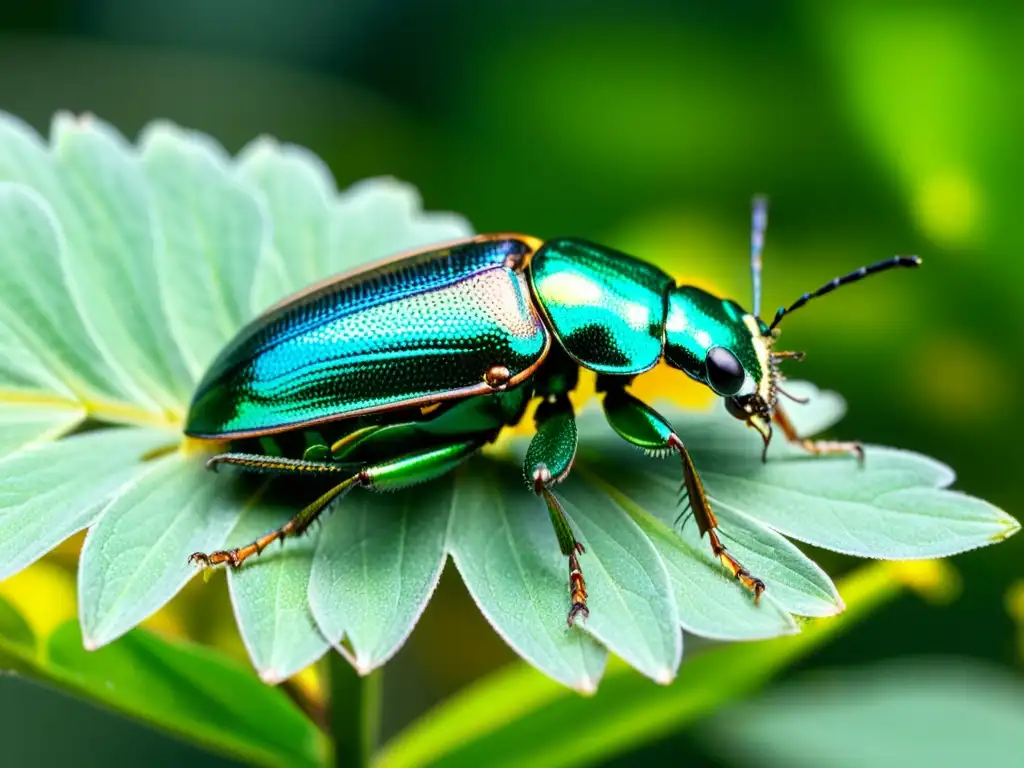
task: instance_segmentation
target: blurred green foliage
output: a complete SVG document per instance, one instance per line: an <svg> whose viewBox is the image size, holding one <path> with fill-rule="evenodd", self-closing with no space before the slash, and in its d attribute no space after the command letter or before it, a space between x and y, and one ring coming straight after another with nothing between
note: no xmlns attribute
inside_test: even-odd
<svg viewBox="0 0 1024 768"><path fill-rule="evenodd" d="M810 353L799 374L849 398L848 436L920 450L957 468L960 487L1021 516L1011 427L1024 366L1024 221L1019 212L1024 157L1016 146L1024 126L1017 74L1024 69L1024 7L1017 3L891 2L672 4L652 0L546 3L281 0L164 3L158 0L49 0L4 11L0 19L0 105L44 130L56 109L97 112L131 135L156 115L209 132L235 151L257 131L308 146L329 161L340 185L376 173L396 174L420 186L429 207L465 213L478 230L521 230L543 237L569 233L608 243L747 301L748 197L762 191L773 198L766 252L766 307L789 301L842 271L898 252L922 254L926 267L908 279L875 282L832 297L788 321L783 345ZM1007 595L1024 562L1024 536L1003 546L955 559L964 582L962 598L940 609L901 599L802 667L849 666L911 654L983 660L1012 675L1021 662ZM386 680L388 732L444 693L510 658L478 617L455 579L444 578L441 592ZM656 754L717 753L683 735ZM849 566L840 556L815 551L814 557L835 573Z"/></svg>

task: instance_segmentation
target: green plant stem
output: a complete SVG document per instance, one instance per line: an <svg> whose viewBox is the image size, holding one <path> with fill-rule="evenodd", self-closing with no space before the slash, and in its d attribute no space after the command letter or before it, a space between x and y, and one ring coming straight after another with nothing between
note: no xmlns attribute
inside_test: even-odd
<svg viewBox="0 0 1024 768"><path fill-rule="evenodd" d="M330 728L335 752L334 765L340 768L369 767L378 742L382 701L382 673L379 669L366 676L360 676L338 652L330 655L331 712L330 717Z"/></svg>

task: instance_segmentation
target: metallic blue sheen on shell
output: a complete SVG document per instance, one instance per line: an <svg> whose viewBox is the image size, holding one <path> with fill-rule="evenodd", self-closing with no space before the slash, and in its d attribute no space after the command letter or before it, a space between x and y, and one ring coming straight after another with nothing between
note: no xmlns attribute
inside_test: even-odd
<svg viewBox="0 0 1024 768"><path fill-rule="evenodd" d="M184 431L195 437L229 438L270 433L341 418L493 391L484 376L495 367L507 369L510 386L529 377L546 355L551 339L532 301L522 266L536 244L513 236L484 236L428 251L413 253L319 286L283 302L242 330L215 361L198 387Z"/></svg>

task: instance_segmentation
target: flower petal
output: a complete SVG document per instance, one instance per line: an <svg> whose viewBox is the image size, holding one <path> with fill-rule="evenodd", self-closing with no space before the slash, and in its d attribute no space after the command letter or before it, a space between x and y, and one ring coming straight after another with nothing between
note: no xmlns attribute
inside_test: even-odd
<svg viewBox="0 0 1024 768"><path fill-rule="evenodd" d="M123 400L124 396L115 375L103 365L99 353L82 324L65 282L62 263L67 247L60 225L49 202L33 189L18 183L2 182L0 186L0 239L5 245L4 268L0 273L0 323L4 332L0 335L0 386L12 385L17 389L27 381L36 389L56 394L67 400ZM23 136L18 137L29 157L39 162L50 162L48 157L36 157L35 152L44 152ZM0 147L4 147L6 125L0 120Z"/></svg>
<svg viewBox="0 0 1024 768"><path fill-rule="evenodd" d="M237 520L244 503L227 475L206 471L201 456L188 456L175 452L157 460L107 504L88 533L81 555L78 585L80 618L86 645L94 649L115 640L168 602L198 571L187 559L193 552L219 549Z"/></svg>
<svg viewBox="0 0 1024 768"><path fill-rule="evenodd" d="M579 477L571 476L558 487L557 496L564 501L565 510L587 552L579 559L588 586L590 615L584 627L610 650L655 681L665 684L673 679L682 657L682 634L679 627L680 621L665 564L646 534L605 491ZM531 501L528 490L520 489L522 506Z"/></svg>
<svg viewBox="0 0 1024 768"><path fill-rule="evenodd" d="M471 235L473 230L464 218L458 215L423 211L421 199L414 186L389 178L375 178L356 183L341 193L335 206L331 223L331 245L324 265L325 275L359 266L402 251Z"/></svg>
<svg viewBox="0 0 1024 768"><path fill-rule="evenodd" d="M338 644L344 635L351 647L352 661L360 674L366 674L390 659L411 632L436 587L447 558L446 543L454 492L452 476L430 483L428 494L419 488L397 493L379 494L355 491L335 504L323 528L311 576L309 598L316 621L327 637Z"/></svg>
<svg viewBox="0 0 1024 768"><path fill-rule="evenodd" d="M517 468L509 463L478 460L467 466L457 479L448 547L469 591L492 626L519 655L556 680L587 693L594 691L602 674L608 653L580 628L567 629L565 621L568 608L567 559L561 555L543 503L530 495Z"/></svg>
<svg viewBox="0 0 1024 768"><path fill-rule="evenodd" d="M0 463L0 580L26 567L69 536L90 524L97 516L104 503L121 487L143 472L142 459L148 452L174 442L175 436L165 431L120 428L92 432L67 438L48 445L37 445L9 456Z"/></svg>
<svg viewBox="0 0 1024 768"><path fill-rule="evenodd" d="M277 278L277 283L263 287L261 301L271 302L340 270L340 266L332 264L329 257L332 208L337 192L330 172L319 158L304 148L286 144L282 145L264 136L250 144L238 155L238 174L262 193L274 222L273 247L285 267L283 280L274 275L261 275L266 278ZM376 254L368 254L366 258L371 259Z"/></svg>
<svg viewBox="0 0 1024 768"><path fill-rule="evenodd" d="M181 129L165 121L150 125L140 138L141 166L152 194L157 224L157 270L169 327L181 349L192 377L198 379L219 351L251 317L250 301L254 276L270 237L270 220L259 200L235 175L226 151L206 136Z"/></svg>
<svg viewBox="0 0 1024 768"><path fill-rule="evenodd" d="M314 527L304 536L287 540L245 563L241 568L229 570L228 578L231 597L242 638L251 660L265 682L279 683L319 659L331 645L316 625L307 601L310 573L320 529ZM302 507L286 499L267 498L261 495L254 499L228 538L226 547L243 546L284 523Z"/></svg>
<svg viewBox="0 0 1024 768"><path fill-rule="evenodd" d="M54 121L52 133L53 153L69 204L56 209L69 246L63 264L74 301L94 342L111 368L122 371L137 391L169 413L179 415L194 386L178 347L168 329L160 294L160 283L154 260L155 231L150 195L135 153L111 127L93 118L79 120L60 114Z"/></svg>

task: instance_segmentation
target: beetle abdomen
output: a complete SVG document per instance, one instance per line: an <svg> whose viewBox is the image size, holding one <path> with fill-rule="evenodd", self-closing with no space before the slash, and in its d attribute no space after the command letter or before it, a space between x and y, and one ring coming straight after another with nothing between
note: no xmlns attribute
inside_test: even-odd
<svg viewBox="0 0 1024 768"><path fill-rule="evenodd" d="M200 437L235 437L272 432L349 416L492 391L495 385L514 384L530 375L547 352L549 336L533 305L521 265L534 246L524 238L484 237L421 253L349 276L289 299L245 328L215 361L197 390L187 421L186 433ZM492 371L502 369L502 374L496 382Z"/></svg>

